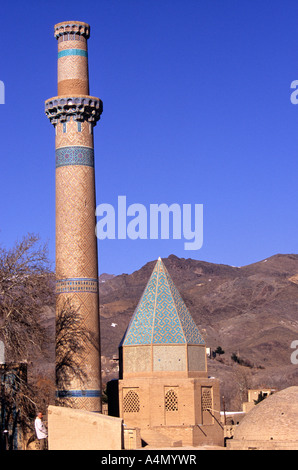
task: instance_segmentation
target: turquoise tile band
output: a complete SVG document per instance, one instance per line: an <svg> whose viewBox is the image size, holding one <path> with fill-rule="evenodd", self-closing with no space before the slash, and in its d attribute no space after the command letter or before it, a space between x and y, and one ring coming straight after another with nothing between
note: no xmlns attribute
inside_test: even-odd
<svg viewBox="0 0 298 470"><path fill-rule="evenodd" d="M72 165L80 165L94 167L94 152L93 148L77 146L78 147L72 146L74 147L64 147L56 149L56 168L63 166Z"/></svg>
<svg viewBox="0 0 298 470"><path fill-rule="evenodd" d="M58 59L62 57L69 56L79 56L88 57L88 52L82 49L67 49L58 52Z"/></svg>
<svg viewBox="0 0 298 470"><path fill-rule="evenodd" d="M99 390L57 390L56 392L56 396L60 398L81 398L86 397L90 398L95 397L100 397L101 395L101 391Z"/></svg>
<svg viewBox="0 0 298 470"><path fill-rule="evenodd" d="M62 293L71 292L85 292L98 293L98 280L91 278L68 278L66 279L61 279L56 281L56 294Z"/></svg>

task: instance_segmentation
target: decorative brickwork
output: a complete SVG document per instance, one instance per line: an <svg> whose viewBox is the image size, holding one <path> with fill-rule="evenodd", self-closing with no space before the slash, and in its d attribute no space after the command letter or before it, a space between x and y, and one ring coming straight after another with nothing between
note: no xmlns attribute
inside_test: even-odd
<svg viewBox="0 0 298 470"><path fill-rule="evenodd" d="M88 39L90 35L90 27L87 23L75 21L73 21L68 22L62 22L55 25L54 32L54 36L58 39L62 37L65 41L65 37L69 39L69 38L74 39L72 38L82 37L86 39Z"/></svg>
<svg viewBox="0 0 298 470"><path fill-rule="evenodd" d="M91 333L93 343L85 344L84 354L76 358L80 368L87 376L83 384L74 378L70 383L68 389L57 391L57 398L73 406L91 411L101 411L101 382L98 284L97 242L95 231L95 190L93 130L102 112L102 101L89 95L88 60L87 43L90 33L90 27L87 23L70 21L55 25L55 36L58 41L58 96L48 99L45 103L45 113L55 128L56 139L56 274L57 312L65 300L69 300L74 309L78 311L82 320L81 326Z"/></svg>
<svg viewBox="0 0 298 470"><path fill-rule="evenodd" d="M58 53L66 49L74 49L79 48L84 50L87 51L87 41L81 36L76 35L74 39L73 36L69 37L68 39L66 35L64 36L59 37L58 42Z"/></svg>
<svg viewBox="0 0 298 470"><path fill-rule="evenodd" d="M93 125L86 121L76 121L74 117L70 117L66 122L56 124L56 151L61 148L70 147L86 147L93 150Z"/></svg>
<svg viewBox="0 0 298 470"><path fill-rule="evenodd" d="M85 95L81 96L73 96L72 95L65 97L60 97L58 96L50 99L45 102L45 111L47 116L52 124L55 125L59 122L67 122L71 116L78 121L87 121L95 125L100 118L103 109L101 100L97 98Z"/></svg>

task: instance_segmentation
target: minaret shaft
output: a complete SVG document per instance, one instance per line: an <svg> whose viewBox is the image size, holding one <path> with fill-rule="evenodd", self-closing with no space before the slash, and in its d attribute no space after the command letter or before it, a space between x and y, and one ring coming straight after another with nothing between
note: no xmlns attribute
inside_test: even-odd
<svg viewBox="0 0 298 470"><path fill-rule="evenodd" d="M66 390L57 390L58 397L67 398L71 406L92 411L101 411L101 377L98 286L97 240L95 233L95 210L96 206L95 187L93 129L102 111L102 101L89 95L88 62L87 41L90 29L88 24L80 22L64 22L55 25L55 36L58 41L58 96L46 101L46 113L55 128L56 166L56 272L57 314L67 299L78 313L82 322L81 326L91 333L92 343L86 345L84 355L76 358L85 377L83 385L78 379L73 378Z"/></svg>

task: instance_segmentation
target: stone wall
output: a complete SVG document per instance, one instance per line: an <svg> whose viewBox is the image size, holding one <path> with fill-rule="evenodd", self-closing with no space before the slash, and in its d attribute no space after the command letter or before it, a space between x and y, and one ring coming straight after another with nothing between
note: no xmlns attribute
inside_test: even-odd
<svg viewBox="0 0 298 470"><path fill-rule="evenodd" d="M48 406L48 446L49 450L121 450L123 447L123 424L122 419L108 416L97 413L63 407Z"/></svg>

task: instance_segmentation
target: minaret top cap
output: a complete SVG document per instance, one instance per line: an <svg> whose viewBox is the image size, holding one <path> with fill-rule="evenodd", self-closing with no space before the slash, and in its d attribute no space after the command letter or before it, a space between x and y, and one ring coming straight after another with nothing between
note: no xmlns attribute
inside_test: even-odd
<svg viewBox="0 0 298 470"><path fill-rule="evenodd" d="M90 36L90 25L84 22L76 21L65 21L63 22L57 23L54 27L54 35L57 39L61 36L65 34L73 33L78 34L85 37L87 40Z"/></svg>

